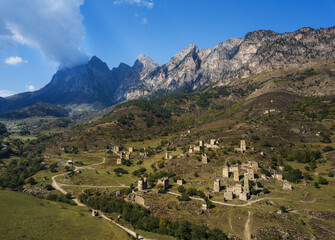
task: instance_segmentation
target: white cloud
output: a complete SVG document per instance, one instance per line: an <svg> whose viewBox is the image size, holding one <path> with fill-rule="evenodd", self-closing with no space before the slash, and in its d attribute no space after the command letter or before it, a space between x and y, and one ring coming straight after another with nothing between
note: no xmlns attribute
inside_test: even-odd
<svg viewBox="0 0 335 240"><path fill-rule="evenodd" d="M12 91L8 90L0 90L0 97L6 97L16 94Z"/></svg>
<svg viewBox="0 0 335 240"><path fill-rule="evenodd" d="M16 56L12 56L10 57L9 57L5 59L5 63L9 65L16 65L22 63L26 63L29 61L25 60L24 60L20 57Z"/></svg>
<svg viewBox="0 0 335 240"><path fill-rule="evenodd" d="M84 0L0 0L0 49L6 45L13 44L21 44L26 45L40 49L44 56L49 60L60 63L60 65L68 67L82 63L89 59L80 48L81 44L85 37L85 29L82 23L83 17L80 11L80 6L84 4Z"/></svg>
<svg viewBox="0 0 335 240"><path fill-rule="evenodd" d="M139 6L140 7L146 7L150 9L154 7L154 2L151 0L116 0L115 2L114 0L114 5L126 4Z"/></svg>
<svg viewBox="0 0 335 240"><path fill-rule="evenodd" d="M36 90L34 89L36 89L34 85L30 84L31 85L27 85L26 88L27 90L31 92L34 91Z"/></svg>
<svg viewBox="0 0 335 240"><path fill-rule="evenodd" d="M142 21L143 24L147 24L148 22L147 18L143 18Z"/></svg>

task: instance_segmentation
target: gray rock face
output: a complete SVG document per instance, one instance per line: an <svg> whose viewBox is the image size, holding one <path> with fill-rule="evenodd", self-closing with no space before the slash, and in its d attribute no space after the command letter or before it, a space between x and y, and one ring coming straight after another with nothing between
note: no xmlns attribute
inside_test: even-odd
<svg viewBox="0 0 335 240"><path fill-rule="evenodd" d="M286 69L304 67L308 66L318 59L329 59L334 60L335 56L334 48L335 44L335 27L323 29L302 28L295 32L280 34L270 31L260 30L249 33L242 39L232 38L223 43L217 44L212 51L208 49L198 49L193 43L178 53L166 64L154 70L149 74L141 78L141 80L138 84L131 87L129 91L125 93L125 99L132 99L149 94L156 90L163 89L172 91L182 87L188 87L194 90L207 84L214 82L218 82L222 84L228 84L236 78L246 78L251 75L282 68Z"/></svg>

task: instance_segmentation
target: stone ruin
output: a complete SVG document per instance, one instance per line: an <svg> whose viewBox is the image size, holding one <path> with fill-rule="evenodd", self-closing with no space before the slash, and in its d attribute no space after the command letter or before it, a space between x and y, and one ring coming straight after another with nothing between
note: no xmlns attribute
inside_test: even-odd
<svg viewBox="0 0 335 240"><path fill-rule="evenodd" d="M191 154L194 152L194 147L192 146L190 146L188 153Z"/></svg>
<svg viewBox="0 0 335 240"><path fill-rule="evenodd" d="M214 185L213 190L215 192L220 192L221 187L220 180L221 179L217 179L214 181Z"/></svg>
<svg viewBox="0 0 335 240"><path fill-rule="evenodd" d="M203 154L202 157L202 163L203 163L207 164L208 162L208 158L206 154Z"/></svg>
<svg viewBox="0 0 335 240"><path fill-rule="evenodd" d="M240 143L240 148L235 148L235 151L244 153L245 151L246 153L246 141L245 140L241 140Z"/></svg>
<svg viewBox="0 0 335 240"><path fill-rule="evenodd" d="M217 143L215 139L211 139L209 144L205 144L205 147L210 148L220 148L215 144Z"/></svg>
<svg viewBox="0 0 335 240"><path fill-rule="evenodd" d="M94 217L98 217L99 216L99 212L96 210L92 210L92 216Z"/></svg>
<svg viewBox="0 0 335 240"><path fill-rule="evenodd" d="M131 153L135 150L134 149L133 147L129 147L129 148L128 152Z"/></svg>
<svg viewBox="0 0 335 240"><path fill-rule="evenodd" d="M250 168L248 168L247 171L248 175L248 179L253 180L255 179L254 173L254 169Z"/></svg>
<svg viewBox="0 0 335 240"><path fill-rule="evenodd" d="M149 156L148 155L145 148L144 147L144 152L140 152L140 156L144 156L145 158Z"/></svg>
<svg viewBox="0 0 335 240"><path fill-rule="evenodd" d="M226 167L223 167L223 178L226 179L224 178L229 178L229 170L228 166L224 166Z"/></svg>
<svg viewBox="0 0 335 240"><path fill-rule="evenodd" d="M177 181L177 185L183 186L182 185L184 184L184 180L182 179L178 179Z"/></svg>
<svg viewBox="0 0 335 240"><path fill-rule="evenodd" d="M201 151L201 147L199 146L194 146L193 150L195 151L193 152L197 152Z"/></svg>
<svg viewBox="0 0 335 240"><path fill-rule="evenodd" d="M120 150L119 146L114 146L113 148L113 152L116 154L118 154Z"/></svg>
<svg viewBox="0 0 335 240"><path fill-rule="evenodd" d="M170 152L166 152L165 157L165 159L172 159L172 153Z"/></svg>
<svg viewBox="0 0 335 240"><path fill-rule="evenodd" d="M161 185L159 184L163 185L164 189L167 189L169 186L169 179L167 177L163 177L165 178L158 179L157 185Z"/></svg>
<svg viewBox="0 0 335 240"><path fill-rule="evenodd" d="M122 158L117 158L117 165L121 165L122 163Z"/></svg>
<svg viewBox="0 0 335 240"><path fill-rule="evenodd" d="M273 172L272 176L271 174L272 178L279 180L277 181L283 181L283 175L280 173L275 172L274 174Z"/></svg>
<svg viewBox="0 0 335 240"><path fill-rule="evenodd" d="M293 189L291 184L289 184L287 180L284 180L283 185L283 190L292 190Z"/></svg>
<svg viewBox="0 0 335 240"><path fill-rule="evenodd" d="M130 156L131 158L130 153L126 153L125 155L125 159L128 160L130 160Z"/></svg>
<svg viewBox="0 0 335 240"><path fill-rule="evenodd" d="M142 191L146 189L147 189L147 179L145 176L143 179L142 177L139 181L138 179L138 191Z"/></svg>
<svg viewBox="0 0 335 240"><path fill-rule="evenodd" d="M204 145L204 144L202 140L199 141L199 146L200 148L205 146Z"/></svg>

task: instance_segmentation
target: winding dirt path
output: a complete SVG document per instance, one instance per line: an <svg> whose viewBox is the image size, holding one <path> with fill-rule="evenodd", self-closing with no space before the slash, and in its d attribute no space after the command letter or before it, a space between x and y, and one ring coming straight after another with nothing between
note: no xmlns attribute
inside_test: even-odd
<svg viewBox="0 0 335 240"><path fill-rule="evenodd" d="M125 231L132 236L136 238L137 236L139 239L148 240L155 240L153 239L149 239L139 235L138 237L136 233L136 232L119 224L106 216L100 211L99 212L100 216L106 220L110 222L111 222ZM55 175L52 178L52 186L56 189L64 194L65 194L69 193L61 187L63 186L67 186L64 184L58 184L55 178L61 176L63 176L69 174L69 172L66 172L61 174ZM74 171L78 171L82 169L93 169L93 166L100 165L105 163L105 158L102 159L104 160L100 163L90 165L81 167L76 167ZM72 199L78 206L83 207L87 207L86 205L80 202L79 201L77 198L73 197ZM114 187L125 187L123 186L113 186ZM72 185L75 186L83 186L81 185ZM111 186L109 186L109 187L113 187Z"/></svg>
<svg viewBox="0 0 335 240"><path fill-rule="evenodd" d="M231 206L244 207L249 206L255 203L265 200L271 200L269 199L276 200L288 200L284 198L275 198L267 197L265 198L258 199L256 200L248 201L247 203L243 204L236 204L223 202L217 201L210 201L212 202L220 205ZM190 197L191 199L201 201L203 202L204 200L202 198L194 197ZM171 192L166 192L169 194L177 196L181 196L182 195L177 193Z"/></svg>
<svg viewBox="0 0 335 240"><path fill-rule="evenodd" d="M248 211L248 218L245 224L244 231L244 239L247 240L251 240L250 224L251 212L252 211Z"/></svg>

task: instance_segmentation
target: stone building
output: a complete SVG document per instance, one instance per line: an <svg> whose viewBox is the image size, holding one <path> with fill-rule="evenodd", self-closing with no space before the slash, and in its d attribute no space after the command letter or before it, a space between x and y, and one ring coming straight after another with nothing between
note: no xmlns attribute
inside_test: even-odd
<svg viewBox="0 0 335 240"><path fill-rule="evenodd" d="M169 186L169 179L167 177L163 177L165 178L158 179L157 185L161 185L159 184L163 185L164 189L167 189Z"/></svg>
<svg viewBox="0 0 335 240"><path fill-rule="evenodd" d="M170 152L166 152L165 159L172 159L172 153Z"/></svg>
<svg viewBox="0 0 335 240"><path fill-rule="evenodd" d="M199 147L204 147L204 144L202 140L200 140L199 143Z"/></svg>
<svg viewBox="0 0 335 240"><path fill-rule="evenodd" d="M240 146L241 152L245 152L246 150L246 141L245 140L241 140L240 142Z"/></svg>
<svg viewBox="0 0 335 240"><path fill-rule="evenodd" d="M239 194L243 192L242 185L240 184L236 184L234 187L233 193L237 196L241 195Z"/></svg>
<svg viewBox="0 0 335 240"><path fill-rule="evenodd" d="M234 181L239 181L239 173L240 175L239 171L239 167L237 166L233 166L229 168L230 172L233 172L234 177Z"/></svg>
<svg viewBox="0 0 335 240"><path fill-rule="evenodd" d="M227 188L224 193L224 198L227 200L233 200L234 195L233 194L233 187L227 187Z"/></svg>
<svg viewBox="0 0 335 240"><path fill-rule="evenodd" d="M117 165L121 165L122 163L122 159L121 158L117 158Z"/></svg>
<svg viewBox="0 0 335 240"><path fill-rule="evenodd" d="M229 170L228 166L224 166L226 167L223 167L223 178L229 178Z"/></svg>
<svg viewBox="0 0 335 240"><path fill-rule="evenodd" d="M113 151L115 154L119 153L120 149L119 146L115 146L113 147Z"/></svg>
<svg viewBox="0 0 335 240"><path fill-rule="evenodd" d="M138 179L138 191L142 191L146 189L147 189L147 179L145 176L143 179L142 177L139 181Z"/></svg>
<svg viewBox="0 0 335 240"><path fill-rule="evenodd" d="M184 180L182 179L178 179L177 181L177 185L181 185L180 186L184 184Z"/></svg>
<svg viewBox="0 0 335 240"><path fill-rule="evenodd" d="M220 179L216 179L214 182L214 184L213 191L216 192L220 192L221 187L220 183Z"/></svg>
<svg viewBox="0 0 335 240"><path fill-rule="evenodd" d="M248 177L250 180L254 180L255 179L254 176L254 169L250 168L247 169Z"/></svg>
<svg viewBox="0 0 335 240"><path fill-rule="evenodd" d="M92 216L94 217L98 217L99 216L99 212L96 210L92 210Z"/></svg>
<svg viewBox="0 0 335 240"><path fill-rule="evenodd" d="M201 151L201 147L199 146L194 146L193 150L194 148L194 152L198 152Z"/></svg>
<svg viewBox="0 0 335 240"><path fill-rule="evenodd" d="M192 154L194 151L194 147L192 146L190 146L189 151L188 150L189 154Z"/></svg>
<svg viewBox="0 0 335 240"><path fill-rule="evenodd" d="M240 143L240 147L239 148L235 148L235 151L244 153L246 150L246 141L245 140L241 140Z"/></svg>
<svg viewBox="0 0 335 240"><path fill-rule="evenodd" d="M210 145L216 145L216 140L215 139L211 139L210 141Z"/></svg>
<svg viewBox="0 0 335 240"><path fill-rule="evenodd" d="M241 194L240 192L239 198L240 200L247 201L249 200L250 196L248 192L242 192Z"/></svg>
<svg viewBox="0 0 335 240"><path fill-rule="evenodd" d="M129 147L129 153L131 153L135 150L134 149L133 147Z"/></svg>
<svg viewBox="0 0 335 240"><path fill-rule="evenodd" d="M128 160L130 160L130 153L126 153L125 155L125 159Z"/></svg>
<svg viewBox="0 0 335 240"><path fill-rule="evenodd" d="M202 157L202 163L206 163L207 165L208 161L208 158L206 154L203 154Z"/></svg>
<svg viewBox="0 0 335 240"><path fill-rule="evenodd" d="M246 173L244 175L244 181L243 192L249 192L249 175L250 174Z"/></svg>

